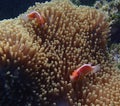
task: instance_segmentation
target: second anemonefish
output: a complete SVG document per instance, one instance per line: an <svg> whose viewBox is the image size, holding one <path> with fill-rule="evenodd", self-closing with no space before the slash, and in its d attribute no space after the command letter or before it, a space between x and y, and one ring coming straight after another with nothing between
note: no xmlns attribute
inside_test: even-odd
<svg viewBox="0 0 120 106"><path fill-rule="evenodd" d="M36 11L33 11L28 14L24 16L23 17L24 20L27 21L30 19L35 19L36 17L36 20L39 25L43 25L45 22L44 18L41 16L41 14Z"/></svg>
<svg viewBox="0 0 120 106"><path fill-rule="evenodd" d="M85 64L75 70L73 72L71 76L70 74L70 79L73 81L78 80L76 79L82 78L90 73L94 73L100 70L100 65L99 64L95 66L93 66L90 64Z"/></svg>

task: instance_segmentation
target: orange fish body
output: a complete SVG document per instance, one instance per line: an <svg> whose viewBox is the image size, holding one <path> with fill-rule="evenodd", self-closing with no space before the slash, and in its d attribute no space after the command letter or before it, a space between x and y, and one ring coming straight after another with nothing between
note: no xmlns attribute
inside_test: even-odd
<svg viewBox="0 0 120 106"><path fill-rule="evenodd" d="M28 22L29 19L36 19L36 21L38 24L39 25L44 26L45 22L45 20L41 15L41 14L36 11L34 11L30 12L30 13L26 15L22 15L22 17L21 17L24 21Z"/></svg>
<svg viewBox="0 0 120 106"><path fill-rule="evenodd" d="M39 25L40 24L44 24L45 22L44 18L36 11L34 11L30 13L26 16L31 19L32 19L36 18Z"/></svg>
<svg viewBox="0 0 120 106"><path fill-rule="evenodd" d="M44 24L45 22L44 18L36 11L34 11L30 13L26 16L31 19L32 19L36 18L39 25L40 24Z"/></svg>
<svg viewBox="0 0 120 106"><path fill-rule="evenodd" d="M73 71L72 75L70 77L71 80L77 80L78 78L82 78L90 73L94 73L100 70L100 66L99 65L93 66L90 65L92 64L85 64L83 65L77 69Z"/></svg>

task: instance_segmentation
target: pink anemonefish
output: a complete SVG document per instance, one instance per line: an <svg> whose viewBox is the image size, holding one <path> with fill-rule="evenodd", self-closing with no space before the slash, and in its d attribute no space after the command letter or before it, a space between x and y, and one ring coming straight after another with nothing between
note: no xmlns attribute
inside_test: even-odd
<svg viewBox="0 0 120 106"><path fill-rule="evenodd" d="M74 81L78 79L78 78L82 78L90 73L94 73L100 70L100 65L99 64L95 66L93 66L90 64L85 64L83 65L72 72L72 76L71 74L70 77L71 81Z"/></svg>
<svg viewBox="0 0 120 106"><path fill-rule="evenodd" d="M44 18L41 16L41 14L36 11L33 11L28 14L22 17L25 21L28 21L30 19L35 19L36 17L36 20L39 25L43 25L45 22Z"/></svg>

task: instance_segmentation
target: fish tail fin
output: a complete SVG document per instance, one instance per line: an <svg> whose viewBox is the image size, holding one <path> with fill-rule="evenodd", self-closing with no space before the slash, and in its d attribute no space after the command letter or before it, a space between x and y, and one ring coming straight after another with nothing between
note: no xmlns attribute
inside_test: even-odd
<svg viewBox="0 0 120 106"><path fill-rule="evenodd" d="M95 66L92 66L93 70L92 69L92 73L96 73L96 72L100 71L100 64L99 64Z"/></svg>
<svg viewBox="0 0 120 106"><path fill-rule="evenodd" d="M26 22L29 20L26 14L23 14L21 18Z"/></svg>

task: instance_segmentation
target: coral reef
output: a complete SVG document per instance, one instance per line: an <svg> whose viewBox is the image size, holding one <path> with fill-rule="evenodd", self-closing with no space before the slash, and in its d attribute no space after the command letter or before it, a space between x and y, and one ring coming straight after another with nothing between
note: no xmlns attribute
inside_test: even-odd
<svg viewBox="0 0 120 106"><path fill-rule="evenodd" d="M104 12L106 13L104 14L108 14L108 21L111 22L112 22L111 27L112 27L111 30L111 43L119 43L120 41L120 36L119 38L120 34L120 30L119 32L120 26L120 0L112 0L109 2L106 0L99 0L101 1L97 1L94 6L96 8Z"/></svg>
<svg viewBox="0 0 120 106"><path fill-rule="evenodd" d="M116 64L116 65L120 70L120 44L112 44L109 49L109 50L111 57L114 57L112 58L113 60Z"/></svg>
<svg viewBox="0 0 120 106"><path fill-rule="evenodd" d="M94 7L103 11L104 13L105 11L107 15L108 14L110 22L111 20L118 21L119 21L120 15L120 1L118 0L113 0L109 2L106 0L99 0L101 1L97 1L94 5Z"/></svg>
<svg viewBox="0 0 120 106"><path fill-rule="evenodd" d="M74 4L80 6L78 5L82 5L81 4L80 0L71 0L72 4L73 2Z"/></svg>
<svg viewBox="0 0 120 106"><path fill-rule="evenodd" d="M80 5L84 5L93 6L93 4L94 4L96 0L70 0L70 1L79 6Z"/></svg>
<svg viewBox="0 0 120 106"><path fill-rule="evenodd" d="M82 106L105 105L120 106L120 72L115 68L113 63L108 53L107 48L107 38L110 31L109 24L106 20L106 16L102 13L94 8L83 6L78 7L74 5L68 0L52 0L54 1L43 3L38 3L34 6L29 8L28 11L14 19L0 21L0 105L5 106L15 105L16 106L53 106L61 104L65 104L65 106ZM94 65L100 64L101 70L97 73L87 76L83 79L79 80L74 83L71 82L69 77L73 70L86 63L90 63ZM23 19L23 15L29 13L34 10L38 12L43 16L45 20L45 24L40 26L35 19L27 21Z"/></svg>

